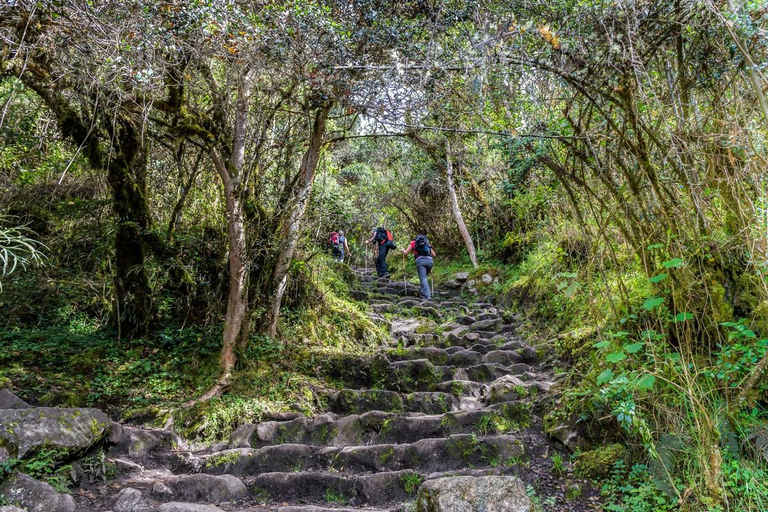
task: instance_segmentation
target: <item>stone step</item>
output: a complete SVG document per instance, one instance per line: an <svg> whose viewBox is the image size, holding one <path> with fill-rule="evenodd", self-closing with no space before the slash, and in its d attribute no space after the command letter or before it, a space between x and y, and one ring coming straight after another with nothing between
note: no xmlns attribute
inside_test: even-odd
<svg viewBox="0 0 768 512"><path fill-rule="evenodd" d="M522 375L531 370L531 367L523 363L517 363L507 366L495 363L481 363L473 366L458 368L453 375L454 380L467 380L485 383L490 383L506 375Z"/></svg>
<svg viewBox="0 0 768 512"><path fill-rule="evenodd" d="M386 357L393 361L404 361L422 359L427 359L434 365L443 365L460 367L476 365L482 363L494 363L509 365L525 361L531 361L529 357L516 350L500 350L495 345L483 344L476 344L468 349L459 346L449 347L445 349L430 346L424 347L413 347L385 350Z"/></svg>
<svg viewBox="0 0 768 512"><path fill-rule="evenodd" d="M231 475L242 477L274 472L331 471L347 474L371 473L410 470L422 473L460 469L464 467L494 467L525 455L525 445L518 435L480 435L473 433L453 435L446 438L427 438L405 444L377 444L339 448L291 444L277 445L257 449L243 448L228 450L201 457L195 462L198 471L213 475ZM496 428L492 421L482 425L486 434Z"/></svg>
<svg viewBox="0 0 768 512"><path fill-rule="evenodd" d="M466 326L461 326L444 333L442 337L443 341L440 345L444 347L449 346L462 346L466 348L478 343L491 345L497 348L510 341L505 335L494 332L488 331L469 332Z"/></svg>
<svg viewBox="0 0 768 512"><path fill-rule="evenodd" d="M307 472L285 472L263 473L253 478L250 482L251 495L256 501L273 502L297 502L309 504L337 504L342 506L379 505L389 505L402 502L414 498L422 477L410 470L379 473L369 475L344 476L338 473L321 471Z"/></svg>
<svg viewBox="0 0 768 512"><path fill-rule="evenodd" d="M465 380L456 379L448 381L442 382L436 385L436 390L439 391L451 394L458 397L462 397L479 398L483 396L487 393L489 386L484 383Z"/></svg>
<svg viewBox="0 0 768 512"><path fill-rule="evenodd" d="M400 361L420 359L426 359L435 365L446 365L449 359L449 354L443 349L435 347L411 347L407 348L402 348L385 350L384 353L391 361Z"/></svg>
<svg viewBox="0 0 768 512"><path fill-rule="evenodd" d="M378 379L379 384L386 389L407 393L419 391L434 391L437 384L444 381L452 380L456 370L453 366L441 365L435 365L425 358L392 362L389 366L389 372Z"/></svg>
<svg viewBox="0 0 768 512"><path fill-rule="evenodd" d="M390 444L346 447L340 450L333 461L333 468L339 471L357 473L366 472L399 471L408 469L421 473L428 473L461 469L465 467L494 467L518 459L525 454L524 443L515 436L479 436L475 434L462 434L441 438L428 438L409 444Z"/></svg>
<svg viewBox="0 0 768 512"><path fill-rule="evenodd" d="M394 508L381 509L379 508L375 509L367 507L363 508L353 508L345 507L341 508L333 507L327 507L311 505L289 505L277 508L276 512L397 512L401 510L400 507Z"/></svg>
<svg viewBox="0 0 768 512"><path fill-rule="evenodd" d="M427 359L410 359L390 362L386 356L381 354L371 357L360 357L354 356L328 360L323 363L322 371L325 376L351 389L374 388L390 390L404 393L436 391L435 386L443 381L452 380L456 368L448 365L435 365Z"/></svg>
<svg viewBox="0 0 768 512"><path fill-rule="evenodd" d="M459 398L445 392L419 392L404 394L389 390L363 390L343 389L338 394L332 406L333 412L340 414L360 414L371 411L398 412L412 412L428 414L438 414L458 410L459 406Z"/></svg>
<svg viewBox="0 0 768 512"><path fill-rule="evenodd" d="M342 417L329 413L310 418L303 417L288 421L272 421L241 426L231 436L229 448L260 448L273 445L294 444L342 447L369 444L408 444L427 438L441 438L457 434L482 433L487 424L523 425L530 422L530 405L513 403L494 404L492 409L452 412L435 415L425 415L376 411Z"/></svg>

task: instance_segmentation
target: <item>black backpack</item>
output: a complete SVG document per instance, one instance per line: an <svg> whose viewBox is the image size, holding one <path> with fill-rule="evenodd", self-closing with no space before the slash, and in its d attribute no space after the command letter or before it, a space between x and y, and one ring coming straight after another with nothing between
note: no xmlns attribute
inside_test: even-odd
<svg viewBox="0 0 768 512"><path fill-rule="evenodd" d="M393 242L393 237L391 231L388 230L382 227L378 227L374 239L376 241L380 243L378 244L383 244L387 242Z"/></svg>
<svg viewBox="0 0 768 512"><path fill-rule="evenodd" d="M415 240L415 246L414 246L416 254L420 256L431 256L431 246L428 239L425 235L419 235Z"/></svg>

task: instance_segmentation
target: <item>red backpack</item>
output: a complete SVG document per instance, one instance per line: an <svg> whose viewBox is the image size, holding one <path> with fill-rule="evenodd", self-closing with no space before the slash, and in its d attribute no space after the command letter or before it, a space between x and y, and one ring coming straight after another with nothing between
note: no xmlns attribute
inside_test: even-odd
<svg viewBox="0 0 768 512"><path fill-rule="evenodd" d="M340 244L340 235L336 232L331 232L329 235L328 241L331 246L338 247Z"/></svg>

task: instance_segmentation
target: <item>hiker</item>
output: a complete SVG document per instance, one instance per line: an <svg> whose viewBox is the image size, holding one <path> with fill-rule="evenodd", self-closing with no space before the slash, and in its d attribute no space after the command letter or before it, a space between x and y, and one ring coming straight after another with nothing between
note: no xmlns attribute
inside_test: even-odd
<svg viewBox="0 0 768 512"><path fill-rule="evenodd" d="M434 263L433 259L436 255L426 235L421 234L412 240L408 247L403 252L404 256L413 252L415 257L415 263L420 282L421 294L427 300L431 300L431 292L427 276L431 272Z"/></svg>
<svg viewBox="0 0 768 512"><path fill-rule="evenodd" d="M389 250L398 248L397 247L394 242L392 232L382 227L379 227L374 230L372 238L366 241L365 244L374 243L378 243L378 255L376 261L376 268L378 277L388 278L390 274L389 275L386 259Z"/></svg>
<svg viewBox="0 0 768 512"><path fill-rule="evenodd" d="M343 262L346 254L350 253L348 243L343 231L339 230L338 232L330 232L328 241L332 248L332 255L336 261Z"/></svg>

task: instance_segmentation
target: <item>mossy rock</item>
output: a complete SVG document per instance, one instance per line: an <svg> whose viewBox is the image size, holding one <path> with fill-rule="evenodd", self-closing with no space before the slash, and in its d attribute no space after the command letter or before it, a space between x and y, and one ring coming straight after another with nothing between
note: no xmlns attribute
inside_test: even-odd
<svg viewBox="0 0 768 512"><path fill-rule="evenodd" d="M528 402L519 401L500 404L498 408L499 415L504 419L517 425L522 428L530 426L531 422L532 408L532 404Z"/></svg>
<svg viewBox="0 0 768 512"><path fill-rule="evenodd" d="M426 359L395 362L390 365L386 379L387 387L404 392L429 391L433 390L436 384L440 382L441 376L436 367Z"/></svg>
<svg viewBox="0 0 768 512"><path fill-rule="evenodd" d="M621 444L615 443L580 453L574 465L575 475L590 479L601 479L607 477L611 472L616 462L626 458L627 454L627 448Z"/></svg>
<svg viewBox="0 0 768 512"><path fill-rule="evenodd" d="M34 455L44 449L55 455L51 459L66 459L86 452L103 442L112 430L112 422L103 412L95 409L28 408L0 410L0 444L12 457L20 459Z"/></svg>

